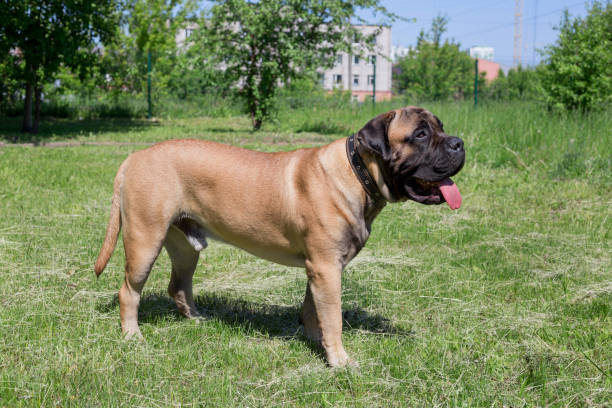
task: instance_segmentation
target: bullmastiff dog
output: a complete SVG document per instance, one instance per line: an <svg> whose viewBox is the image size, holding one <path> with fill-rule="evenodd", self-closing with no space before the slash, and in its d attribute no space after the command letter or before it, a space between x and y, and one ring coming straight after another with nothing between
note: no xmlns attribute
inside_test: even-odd
<svg viewBox="0 0 612 408"><path fill-rule="evenodd" d="M407 107L382 114L371 120L355 134L321 147L300 149L289 152L264 153L201 140L177 140L163 142L129 156L121 165L114 181L110 218L103 244L94 271L99 277L111 256L122 228L126 260L124 282L119 292L121 326L124 335L141 337L137 319L141 292L161 248L165 247L172 263L168 292L183 315L190 318L201 315L193 299L192 280L200 251L206 247L208 238L229 243L262 258L285 265L305 268L308 280L304 301L300 315L305 334L324 348L329 366L338 367L352 363L342 344L341 277L343 269L364 246L370 234L372 222L386 204L410 200L425 204L447 203L452 210L461 206L461 194L450 178L463 167L465 154L462 140L445 134L442 122L429 111L416 107Z"/></svg>

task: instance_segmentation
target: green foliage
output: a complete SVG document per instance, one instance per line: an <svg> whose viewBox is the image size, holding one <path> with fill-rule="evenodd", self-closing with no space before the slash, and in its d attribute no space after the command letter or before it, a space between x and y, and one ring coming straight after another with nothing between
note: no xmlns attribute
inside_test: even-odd
<svg viewBox="0 0 612 408"><path fill-rule="evenodd" d="M227 106L234 104L231 100L222 101L212 96L232 99L232 90L224 72L218 67L212 65L207 59L208 51L197 38L201 31L197 29L199 22L194 15L196 2L192 0L131 0L125 4L122 26L119 27L114 41L106 46L97 73L98 88L103 94L107 93L116 98L126 95L144 99L147 88L147 54L151 54L152 69L151 73L153 112L155 116L183 116L188 112L195 116L210 112L220 112L227 111ZM183 41L177 41L179 34L186 31L192 34ZM185 102L183 109L177 105L180 99ZM207 100L207 105L201 105L203 99ZM209 109L212 102L214 109Z"/></svg>
<svg viewBox="0 0 612 408"><path fill-rule="evenodd" d="M6 54L0 57L0 112L4 112L9 109L10 109L16 104L17 100L18 94L22 87L21 81L18 81L17 74L19 67L15 66L17 62Z"/></svg>
<svg viewBox="0 0 612 408"><path fill-rule="evenodd" d="M204 19L193 19L185 22L189 35L178 47L175 63L169 75L168 93L179 99L190 98L198 98L204 95L216 95L221 99L232 98L235 93L231 74L215 63L215 59L211 57L211 50L208 46L209 42L205 37L207 31L199 28L201 24L206 24Z"/></svg>
<svg viewBox="0 0 612 408"><path fill-rule="evenodd" d="M152 63L152 78L154 99L165 97L172 93L172 85L179 62L179 51L176 39L179 30L185 28L195 8L195 2L191 0L128 0L124 5L123 23L118 28L114 41L105 46L104 52L99 71L99 83L108 91L115 93L121 93L140 94L146 90L147 76L147 57L150 52Z"/></svg>
<svg viewBox="0 0 612 408"><path fill-rule="evenodd" d="M570 19L567 10L559 28L560 34L556 44L547 48L545 52L546 58L546 65L543 71L542 82L546 102L550 107L567 110L582 110L601 109L612 101L612 4L608 1L604 4L595 0L586 17Z"/></svg>
<svg viewBox="0 0 612 408"><path fill-rule="evenodd" d="M459 43L447 39L441 44L441 39L446 30L446 26L448 21L446 17L439 16L434 19L429 33L421 31L418 38L416 48L411 50L408 55L400 60L398 64L400 72L395 81L395 86L397 90L419 100L443 100L453 98L463 98L472 94L473 90L473 82L474 62L467 54L461 51Z"/></svg>
<svg viewBox="0 0 612 408"><path fill-rule="evenodd" d="M6 0L1 8L0 17L3 21L0 39L0 52L26 62L21 76L29 80L44 80L52 77L62 64L72 67L84 75L97 56L93 53L94 39L105 43L112 34L117 17L118 6L116 0L108 0L93 2L78 0Z"/></svg>
<svg viewBox="0 0 612 408"><path fill-rule="evenodd" d="M43 83L52 79L62 65L70 67L83 78L95 63L98 55L95 49L96 42L105 43L113 36L119 15L117 0L107 0L92 2L84 0L8 0L3 2L0 12L0 19L2 26L0 33L0 52L9 62L13 70L13 78L24 81L26 89L26 99L24 117L24 130L29 131L38 127L37 121L31 126L31 107L32 91L36 93L37 106L40 106L40 95Z"/></svg>
<svg viewBox="0 0 612 408"><path fill-rule="evenodd" d="M203 34L200 38L213 66L223 66L232 82L240 87L255 129L259 129L264 121L274 109L274 97L280 84L286 84L292 79L313 75L315 70L332 66L337 52L357 49L357 43L371 48L365 37L350 24L359 9L372 9L391 19L396 18L379 5L379 0L363 0L351 1L289 0L285 1L265 0L254 2L243 0L221 0L215 2L209 14L209 20L202 21L201 27Z"/></svg>
<svg viewBox="0 0 612 408"><path fill-rule="evenodd" d="M537 100L541 95L541 87L540 83L541 71L541 67L535 68L526 68L520 66L509 70L507 75L500 69L498 78L488 83L484 80L479 83L479 95L486 100L532 100Z"/></svg>

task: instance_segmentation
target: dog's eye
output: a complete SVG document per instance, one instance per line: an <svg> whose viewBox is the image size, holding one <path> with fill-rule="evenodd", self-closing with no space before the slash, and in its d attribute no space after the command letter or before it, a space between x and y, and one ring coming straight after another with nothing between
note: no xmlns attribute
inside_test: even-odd
<svg viewBox="0 0 612 408"><path fill-rule="evenodd" d="M426 137L427 136L427 132L426 134L425 130L418 130L415 136L417 139L421 139Z"/></svg>

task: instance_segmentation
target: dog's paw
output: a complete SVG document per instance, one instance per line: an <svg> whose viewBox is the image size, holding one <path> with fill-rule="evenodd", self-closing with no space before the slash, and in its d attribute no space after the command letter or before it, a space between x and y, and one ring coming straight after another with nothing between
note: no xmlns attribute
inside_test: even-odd
<svg viewBox="0 0 612 408"><path fill-rule="evenodd" d="M123 336L124 340L129 341L136 341L143 342L144 338L139 328L135 328L137 329L133 329L125 330L123 332Z"/></svg>
<svg viewBox="0 0 612 408"><path fill-rule="evenodd" d="M183 310L179 310L184 317L188 319L195 319L193 320L201 319L203 316L198 309L188 308L190 309Z"/></svg>
<svg viewBox="0 0 612 408"><path fill-rule="evenodd" d="M348 354L343 350L333 353L327 353L327 362L330 368L352 368L356 369L359 368L359 363L348 356Z"/></svg>
<svg viewBox="0 0 612 408"><path fill-rule="evenodd" d="M349 358L347 363L345 367L352 369L357 370L360 368L360 365L358 361L351 358Z"/></svg>
<svg viewBox="0 0 612 408"><path fill-rule="evenodd" d="M200 314L196 316L189 318L196 324L203 324L209 320L207 316L203 314Z"/></svg>

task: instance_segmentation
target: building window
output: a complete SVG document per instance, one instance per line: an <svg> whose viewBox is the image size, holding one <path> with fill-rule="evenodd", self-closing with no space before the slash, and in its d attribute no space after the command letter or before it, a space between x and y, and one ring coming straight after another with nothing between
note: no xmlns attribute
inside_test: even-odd
<svg viewBox="0 0 612 408"><path fill-rule="evenodd" d="M334 74L333 79L334 84L341 84L342 82L342 75L338 74Z"/></svg>
<svg viewBox="0 0 612 408"><path fill-rule="evenodd" d="M374 75L368 75L367 80L367 84L369 85L373 85L374 81Z"/></svg>
<svg viewBox="0 0 612 408"><path fill-rule="evenodd" d="M343 61L342 54L338 54L336 57L336 63L338 64L342 64Z"/></svg>
<svg viewBox="0 0 612 408"><path fill-rule="evenodd" d="M359 75L353 75L353 85L359 85Z"/></svg>
<svg viewBox="0 0 612 408"><path fill-rule="evenodd" d="M353 57L353 61L354 65L358 65L360 61L360 56L358 55L356 55Z"/></svg>
<svg viewBox="0 0 612 408"><path fill-rule="evenodd" d="M376 63L376 55L369 55L368 58L369 64L371 64L372 65Z"/></svg>
<svg viewBox="0 0 612 408"><path fill-rule="evenodd" d="M325 77L324 73L319 72L318 74L317 72L317 78L319 85L323 86L324 85Z"/></svg>
<svg viewBox="0 0 612 408"><path fill-rule="evenodd" d="M193 34L194 30L192 29L185 29L185 37L186 39L190 37Z"/></svg>

